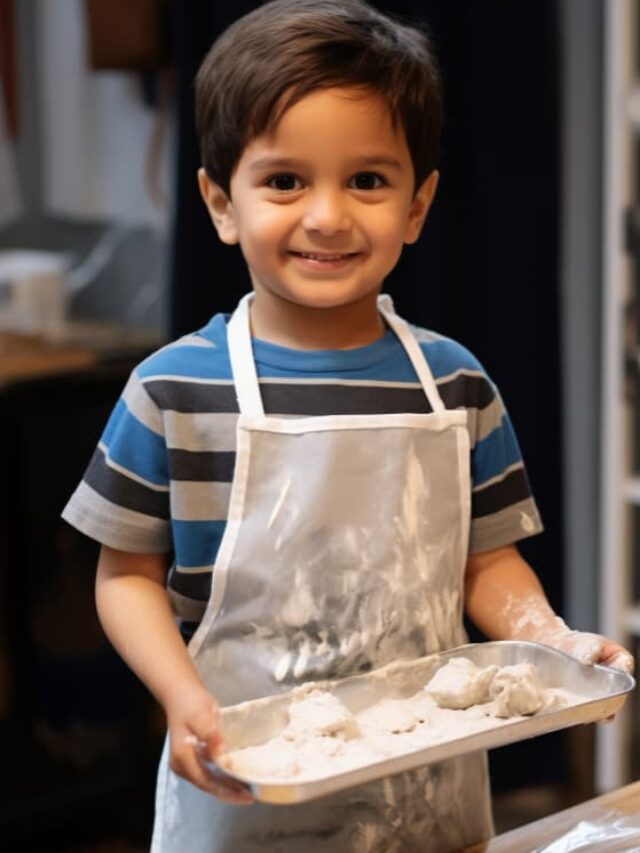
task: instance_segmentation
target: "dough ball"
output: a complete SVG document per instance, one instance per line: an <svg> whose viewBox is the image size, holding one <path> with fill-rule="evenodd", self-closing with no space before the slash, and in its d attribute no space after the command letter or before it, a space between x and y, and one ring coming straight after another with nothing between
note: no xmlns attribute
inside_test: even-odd
<svg viewBox="0 0 640 853"><path fill-rule="evenodd" d="M294 745L279 738L275 738L263 744L243 748L227 753L219 763L225 769L229 772L249 779L264 778L286 778L294 776L300 771L297 755Z"/></svg>
<svg viewBox="0 0 640 853"><path fill-rule="evenodd" d="M490 692L491 698L495 700L495 715L504 718L519 715L530 715L541 709L546 702L546 692L540 681L536 667L528 662L515 665L502 667L492 680Z"/></svg>
<svg viewBox="0 0 640 853"><path fill-rule="evenodd" d="M373 728L388 733L395 734L412 731L420 721L412 709L407 707L407 700L387 699L381 701L362 711L359 716L360 721L363 726Z"/></svg>
<svg viewBox="0 0 640 853"><path fill-rule="evenodd" d="M336 762L345 746L345 741L335 737L313 737L306 739L300 739L295 742L296 753L300 770L305 775L316 778L335 772Z"/></svg>
<svg viewBox="0 0 640 853"><path fill-rule="evenodd" d="M465 709L473 705L489 701L489 687L498 667L494 665L483 668L478 667L471 661L463 657L451 659L447 664L440 668L426 686L425 690L432 696L440 707L451 709Z"/></svg>
<svg viewBox="0 0 640 853"><path fill-rule="evenodd" d="M434 697L427 693L425 689L421 689L406 702L417 719L419 723L428 723L435 710L437 712L439 706Z"/></svg>
<svg viewBox="0 0 640 853"><path fill-rule="evenodd" d="M289 724L283 733L285 737L292 740L314 736L337 736L347 739L359 736L360 732L359 726L355 717L349 710L335 695L325 691L317 690L309 693L291 703L289 707Z"/></svg>
<svg viewBox="0 0 640 853"><path fill-rule="evenodd" d="M545 697L543 706L540 710L548 711L549 710L557 710L567 706L569 704L566 695L565 696L560 688L545 688L544 693Z"/></svg>

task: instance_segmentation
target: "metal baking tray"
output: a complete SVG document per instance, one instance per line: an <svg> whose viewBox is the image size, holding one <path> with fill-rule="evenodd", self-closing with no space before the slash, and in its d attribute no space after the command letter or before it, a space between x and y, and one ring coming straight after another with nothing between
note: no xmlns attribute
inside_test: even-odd
<svg viewBox="0 0 640 853"><path fill-rule="evenodd" d="M586 666L563 653L544 645L528 642L496 641L461 646L415 660L395 662L382 669L336 681L316 682L316 686L332 692L355 714L384 698L405 698L413 695L424 686L438 669L454 657L466 657L482 668L493 663L501 667L526 662L536 665L544 688L565 688L584 697L584 701L570 707L552 708L529 717L516 717L494 729L455 738L336 774L311 780L255 779L240 775L232 775L248 786L256 800L274 804L289 804L303 802L391 775L479 750L489 749L571 726L605 719L618 711L635 685L633 677L621 671L600 665ZM280 733L288 723L288 708L294 691L245 702L222 710L222 723L226 747L231 750L263 743ZM220 775L231 775L214 763L211 768Z"/></svg>

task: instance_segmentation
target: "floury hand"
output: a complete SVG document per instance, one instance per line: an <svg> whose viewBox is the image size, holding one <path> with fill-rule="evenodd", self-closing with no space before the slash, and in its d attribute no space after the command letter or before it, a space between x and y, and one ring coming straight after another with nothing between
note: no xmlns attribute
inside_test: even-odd
<svg viewBox="0 0 640 853"><path fill-rule="evenodd" d="M631 674L634 669L634 660L631 654L618 644L599 634L572 630L567 625L562 618L557 616L543 597L531 595L510 605L507 609L512 622L513 638L538 642L548 645L573 657L583 664L589 665L597 663L615 668Z"/></svg>
<svg viewBox="0 0 640 853"><path fill-rule="evenodd" d="M169 732L169 765L174 772L202 790L226 802L238 804L249 804L254 801L249 791L241 784L227 777L214 773L207 765L223 752L224 748L220 728L219 708L205 688L177 689L166 708Z"/></svg>

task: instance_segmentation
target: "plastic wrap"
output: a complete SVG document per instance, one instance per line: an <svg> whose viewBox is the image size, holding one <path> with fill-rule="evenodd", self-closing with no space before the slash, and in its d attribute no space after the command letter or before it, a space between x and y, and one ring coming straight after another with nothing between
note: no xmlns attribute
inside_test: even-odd
<svg viewBox="0 0 640 853"><path fill-rule="evenodd" d="M581 821L561 836L553 841L535 849L532 853L589 853L630 853L640 851L640 814L624 815L616 811L606 811L599 817Z"/></svg>

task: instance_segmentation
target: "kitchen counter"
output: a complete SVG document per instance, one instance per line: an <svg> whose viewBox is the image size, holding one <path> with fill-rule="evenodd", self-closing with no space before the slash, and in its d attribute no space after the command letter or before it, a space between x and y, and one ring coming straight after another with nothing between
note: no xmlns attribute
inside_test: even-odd
<svg viewBox="0 0 640 853"><path fill-rule="evenodd" d="M580 804L495 837L491 841L464 849L464 853L529 853L564 837L582 822L588 822L593 825L593 830L600 830L598 836L587 849L605 849L609 851L623 851L640 850L640 780ZM619 838L619 846L613 846L615 823L635 818L630 825L637 827L637 833L625 839ZM577 834L576 839L571 847L557 848L569 850L577 848ZM607 842L607 833L612 840Z"/></svg>
<svg viewBox="0 0 640 853"><path fill-rule="evenodd" d="M115 357L123 359L140 357L163 343L157 332L143 329L127 329L103 323L84 321L67 322L54 341L41 336L21 334L0 329L0 389L17 382L36 380L55 375L89 370L104 361Z"/></svg>

